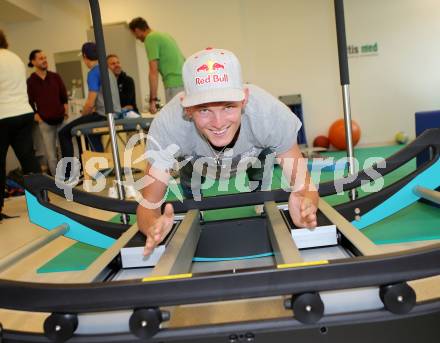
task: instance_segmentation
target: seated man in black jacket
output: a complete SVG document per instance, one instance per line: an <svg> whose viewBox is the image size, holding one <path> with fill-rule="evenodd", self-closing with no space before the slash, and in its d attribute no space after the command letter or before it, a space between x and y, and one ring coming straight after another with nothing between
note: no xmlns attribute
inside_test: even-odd
<svg viewBox="0 0 440 343"><path fill-rule="evenodd" d="M120 61L117 55L113 54L109 54L107 57L108 68L112 71L115 76L117 80L118 87L121 106L122 111L128 111L132 110L139 113L136 103L136 99L135 88L134 80L123 71L121 65Z"/></svg>

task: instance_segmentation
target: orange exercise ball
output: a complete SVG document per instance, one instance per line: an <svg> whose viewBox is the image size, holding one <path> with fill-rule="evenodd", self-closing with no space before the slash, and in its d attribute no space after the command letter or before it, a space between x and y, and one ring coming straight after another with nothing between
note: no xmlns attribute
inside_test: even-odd
<svg viewBox="0 0 440 343"><path fill-rule="evenodd" d="M330 127L328 136L331 145L340 150L344 150L347 148L346 144L345 127L343 119L339 119L334 122ZM352 135L353 147L359 142L361 134L361 130L359 126L356 122L352 120Z"/></svg>
<svg viewBox="0 0 440 343"><path fill-rule="evenodd" d="M320 147L328 149L330 144L329 139L329 138L323 135L320 135L316 137L313 142L313 147Z"/></svg>

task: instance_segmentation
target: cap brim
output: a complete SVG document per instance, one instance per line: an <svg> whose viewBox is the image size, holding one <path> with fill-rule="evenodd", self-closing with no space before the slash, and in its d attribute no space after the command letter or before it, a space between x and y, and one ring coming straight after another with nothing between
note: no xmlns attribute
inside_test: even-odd
<svg viewBox="0 0 440 343"><path fill-rule="evenodd" d="M213 90L209 90L195 94L191 95L184 95L182 102L182 107L189 107L202 104L217 102L237 101L241 101L245 99L245 94L243 89L215 89Z"/></svg>

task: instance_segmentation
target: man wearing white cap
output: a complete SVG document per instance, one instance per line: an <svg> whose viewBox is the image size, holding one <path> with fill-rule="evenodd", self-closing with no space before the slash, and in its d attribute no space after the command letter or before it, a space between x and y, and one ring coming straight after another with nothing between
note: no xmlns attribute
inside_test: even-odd
<svg viewBox="0 0 440 343"><path fill-rule="evenodd" d="M159 206L145 206L145 204L160 204L165 196L170 178L169 171L175 164L176 160L183 161L179 169L182 189L185 195L200 199L202 184L205 179L223 179L238 175L240 171L246 171L250 180L250 190L269 189L271 173L266 172L274 166L270 163L267 167L268 156L275 157L283 168L283 172L296 191L291 192L289 199L289 211L295 225L299 227L316 227L316 214L318 199L318 194L308 174L306 164L298 162L303 160L297 142L297 133L301 126L300 122L285 105L264 90L253 85L243 85L240 63L234 54L226 50L209 48L193 55L186 60L183 69L184 92L174 97L162 110L153 122L149 131L147 155L148 162L146 186L142 190L143 202L138 206L137 217L138 227L147 237L144 254L148 255L165 237L172 227L174 215L172 204L166 204L163 215Z"/></svg>

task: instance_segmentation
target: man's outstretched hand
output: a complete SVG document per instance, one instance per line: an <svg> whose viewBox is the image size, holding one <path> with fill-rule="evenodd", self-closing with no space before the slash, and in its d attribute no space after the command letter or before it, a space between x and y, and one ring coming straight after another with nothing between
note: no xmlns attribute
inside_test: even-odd
<svg viewBox="0 0 440 343"><path fill-rule="evenodd" d="M152 253L156 246L160 244L170 231L173 225L174 219L174 210L172 204L166 204L163 214L158 218L154 222L151 226L147 228L146 233L146 244L144 250L144 256L150 255Z"/></svg>
<svg viewBox="0 0 440 343"><path fill-rule="evenodd" d="M303 228L305 227L309 228L313 228L317 226L317 218L316 214L317 210L317 205L309 198L295 193L291 193L289 197L289 201L288 206L290 215L294 224L299 228Z"/></svg>

